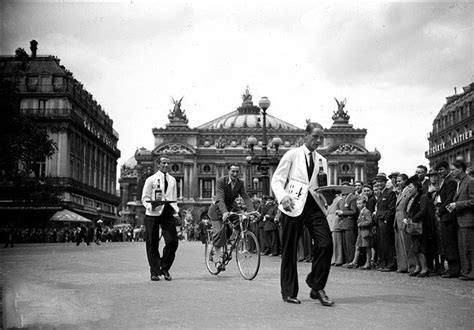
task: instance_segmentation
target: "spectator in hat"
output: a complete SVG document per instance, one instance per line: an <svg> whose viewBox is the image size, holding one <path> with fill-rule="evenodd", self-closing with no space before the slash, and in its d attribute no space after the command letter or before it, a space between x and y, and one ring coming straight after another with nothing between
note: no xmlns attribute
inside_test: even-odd
<svg viewBox="0 0 474 330"><path fill-rule="evenodd" d="M390 173L389 177L388 175L389 181L387 182L388 188L392 188L395 193L398 194L398 191L396 181L397 177L401 174L399 173L401 172L395 171L391 173Z"/></svg>
<svg viewBox="0 0 474 330"><path fill-rule="evenodd" d="M375 218L377 222L379 230L379 237L377 238L380 243L380 264L378 270L385 272L396 271L395 251L394 242L394 234L393 227L395 214L396 196L392 189L387 187L387 183L388 179L384 173L378 173L376 177L377 184L380 190L380 194L377 200Z"/></svg>
<svg viewBox="0 0 474 330"><path fill-rule="evenodd" d="M454 201L457 188L457 183L450 171L449 164L445 161L440 161L435 168L437 171L441 180L438 198L437 198L436 203L441 223L441 228L442 242L444 246L444 250L448 264L448 269L445 274L442 275L443 278L451 278L458 277L460 273L460 260L458 246L458 226L455 214L446 207Z"/></svg>
<svg viewBox="0 0 474 330"><path fill-rule="evenodd" d="M456 219L459 227L458 232L458 239L461 267L461 275L459 278L463 280L474 280L474 179L466 174L466 164L461 160L456 160L453 165L454 168L453 175L458 181L458 188L453 200L453 202L448 205L448 210L456 215Z"/></svg>

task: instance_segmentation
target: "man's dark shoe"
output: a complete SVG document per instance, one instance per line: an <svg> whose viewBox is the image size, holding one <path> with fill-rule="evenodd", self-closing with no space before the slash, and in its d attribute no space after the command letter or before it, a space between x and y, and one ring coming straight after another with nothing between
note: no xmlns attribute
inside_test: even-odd
<svg viewBox="0 0 474 330"><path fill-rule="evenodd" d="M460 280L467 281L473 281L474 279L474 278L469 277L462 275L458 277Z"/></svg>
<svg viewBox="0 0 474 330"><path fill-rule="evenodd" d="M294 297L286 296L282 296L283 301L288 303L295 304L301 304L301 301Z"/></svg>
<svg viewBox="0 0 474 330"><path fill-rule="evenodd" d="M383 272L393 272L396 270L392 268L384 268L380 271Z"/></svg>
<svg viewBox="0 0 474 330"><path fill-rule="evenodd" d="M455 278L459 277L459 274L456 274L446 273L440 276L443 278Z"/></svg>
<svg viewBox="0 0 474 330"><path fill-rule="evenodd" d="M159 281L160 280L158 276L156 275L151 275L151 281Z"/></svg>
<svg viewBox="0 0 474 330"><path fill-rule="evenodd" d="M172 280L172 278L168 271L169 270L166 270L162 269L161 272L164 277L165 280L170 281Z"/></svg>
<svg viewBox="0 0 474 330"><path fill-rule="evenodd" d="M326 307L332 306L334 305L334 301L330 300L327 296L324 290L316 290L312 289L310 293L310 298L319 300L323 306L328 306Z"/></svg>

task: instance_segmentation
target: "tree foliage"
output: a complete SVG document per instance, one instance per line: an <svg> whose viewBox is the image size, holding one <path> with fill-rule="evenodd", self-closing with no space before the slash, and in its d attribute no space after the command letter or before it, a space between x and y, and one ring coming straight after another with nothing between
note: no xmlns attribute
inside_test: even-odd
<svg viewBox="0 0 474 330"><path fill-rule="evenodd" d="M35 204L40 203L54 204L59 201L60 190L46 177L34 177L34 170L37 163L51 157L57 150L56 144L49 137L47 133L30 120L20 115L20 104L14 81L9 79L0 79L0 106L2 110L3 117L0 123L0 166L1 195L7 194L11 199Z"/></svg>

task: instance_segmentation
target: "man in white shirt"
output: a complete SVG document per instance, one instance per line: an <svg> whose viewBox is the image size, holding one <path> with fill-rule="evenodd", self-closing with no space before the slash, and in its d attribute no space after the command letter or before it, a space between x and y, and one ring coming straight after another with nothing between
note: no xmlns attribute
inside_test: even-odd
<svg viewBox="0 0 474 330"><path fill-rule="evenodd" d="M179 218L179 209L177 205L177 190L175 178L169 175L170 159L165 157L160 157L159 170L153 175L147 178L144 185L141 201L146 210L144 219L146 231L146 248L152 281L158 281L161 274L165 279L171 282L172 278L169 271L175 258L175 254L178 247L178 238L176 228L176 218ZM163 252L162 258L159 252L159 228L161 227L165 245Z"/></svg>
<svg viewBox="0 0 474 330"><path fill-rule="evenodd" d="M280 279L282 299L287 303L300 304L297 295L299 289L297 271L297 243L303 229L303 225L307 227L314 242L314 247L312 253L312 268L306 279L307 285L311 288L310 297L319 300L323 306L331 306L335 304L327 297L324 289L328 278L333 250L332 235L326 218L327 212L325 198L314 190L318 187L317 173L318 169L314 164L322 164L323 171L327 173L327 160L316 151L317 147L324 141L324 130L320 124L308 122L304 137L304 145L286 152L282 158L272 178L271 186L279 204L279 208L282 213L280 219L282 230L282 260L280 274Z"/></svg>

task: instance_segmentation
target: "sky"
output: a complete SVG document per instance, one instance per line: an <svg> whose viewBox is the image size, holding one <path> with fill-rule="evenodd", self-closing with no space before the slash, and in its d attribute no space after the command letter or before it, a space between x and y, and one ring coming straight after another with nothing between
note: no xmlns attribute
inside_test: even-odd
<svg viewBox="0 0 474 330"><path fill-rule="evenodd" d="M268 113L302 128L308 118L328 128L332 125L331 117L337 106L334 97L340 100L347 99L346 109L355 128L367 128L366 148L381 152L380 171L388 173L396 170L413 175L417 164L429 165L424 153L428 148L427 134L432 130L432 122L448 97L474 81L474 3L470 1L461 2L313 1L244 0L236 1L117 1L113 2L67 1L0 1L0 55L13 55L16 48L21 47L29 52L29 40L38 40L38 55L56 55L94 97L114 121L114 128L120 135L118 146L123 156L118 161L120 167L140 146L152 150L154 146L153 128L165 127L169 110L173 108L171 100L183 97L182 105L193 128L234 110L243 103L241 96L248 85L255 104L264 95L272 101Z"/></svg>

